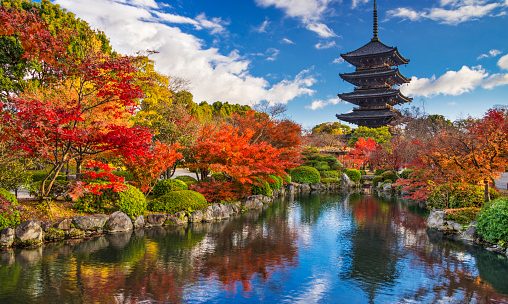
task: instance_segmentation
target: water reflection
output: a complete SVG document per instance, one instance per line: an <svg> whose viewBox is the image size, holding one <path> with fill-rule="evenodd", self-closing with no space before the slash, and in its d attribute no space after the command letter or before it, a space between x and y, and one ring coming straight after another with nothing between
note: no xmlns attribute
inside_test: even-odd
<svg viewBox="0 0 508 304"><path fill-rule="evenodd" d="M144 301L148 303L217 302L246 303L272 302L331 303L339 302L358 303L429 303L440 301L455 303L473 302L482 303L506 303L508 299L508 263L506 259L486 251L446 240L441 235L427 232L424 220L417 208L408 207L405 203L364 196L311 195L292 201L281 202L262 212L248 213L237 219L221 223L203 224L173 229L158 228L124 234L105 236L82 242L54 244L39 249L0 253L0 303L133 303Z"/></svg>

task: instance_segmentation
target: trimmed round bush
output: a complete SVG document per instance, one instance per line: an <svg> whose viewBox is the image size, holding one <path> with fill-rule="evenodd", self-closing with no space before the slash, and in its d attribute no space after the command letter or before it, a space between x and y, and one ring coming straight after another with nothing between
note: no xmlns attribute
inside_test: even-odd
<svg viewBox="0 0 508 304"><path fill-rule="evenodd" d="M126 214L131 218L135 218L138 216L143 215L147 208L147 203L145 195L137 188L128 184L128 189L124 191L117 194L118 198L115 203L116 209Z"/></svg>
<svg viewBox="0 0 508 304"><path fill-rule="evenodd" d="M392 180L390 181L395 181L399 178L398 177L396 173L397 172L392 171L386 171L381 174L383 181Z"/></svg>
<svg viewBox="0 0 508 304"><path fill-rule="evenodd" d="M321 181L321 183L326 184L337 184L341 182L338 178L322 178Z"/></svg>
<svg viewBox="0 0 508 304"><path fill-rule="evenodd" d="M495 243L501 242L504 245L508 244L508 197L502 197L504 198L499 198L486 205L481 211L478 217L477 229L480 236L484 239L490 242Z"/></svg>
<svg viewBox="0 0 508 304"><path fill-rule="evenodd" d="M189 188L192 184L193 185L198 183L198 181L196 178L189 176L185 176L179 176L174 179L179 180L180 180L184 182Z"/></svg>
<svg viewBox="0 0 508 304"><path fill-rule="evenodd" d="M326 178L335 178L335 179L339 178L339 171L330 170L328 171L324 171L320 172L320 174L323 179Z"/></svg>
<svg viewBox="0 0 508 304"><path fill-rule="evenodd" d="M315 168L319 171L327 171L331 169L328 163L324 161L320 161L315 163L314 168Z"/></svg>
<svg viewBox="0 0 508 304"><path fill-rule="evenodd" d="M273 175L269 175L268 183L271 189L274 190L279 190L282 188L283 184L283 180L281 177Z"/></svg>
<svg viewBox="0 0 508 304"><path fill-rule="evenodd" d="M216 173L211 174L211 176L212 180L220 182L224 182L228 181L228 177L223 173L220 172Z"/></svg>
<svg viewBox="0 0 508 304"><path fill-rule="evenodd" d="M291 178L293 182L304 184L313 184L320 183L321 179L320 174L318 170L312 167L305 166L301 166L291 170Z"/></svg>
<svg viewBox="0 0 508 304"><path fill-rule="evenodd" d="M142 215L146 211L147 205L146 197L144 195L138 188L127 184L127 189L121 192L115 192L110 189L104 190L101 195L97 195L89 193L82 197L74 204L73 208L84 213L110 213L115 211L119 211L123 212L132 218Z"/></svg>
<svg viewBox="0 0 508 304"><path fill-rule="evenodd" d="M372 181L372 185L375 187L377 187L378 184L382 183L383 179L381 176L375 176Z"/></svg>
<svg viewBox="0 0 508 304"><path fill-rule="evenodd" d="M252 194L255 195L260 195L271 196L273 195L273 191L268 182L264 180L258 179L257 184L253 185L252 188Z"/></svg>
<svg viewBox="0 0 508 304"><path fill-rule="evenodd" d="M360 170L354 169L346 169L344 173L350 178L350 180L356 183L360 182L361 178L361 174Z"/></svg>
<svg viewBox="0 0 508 304"><path fill-rule="evenodd" d="M435 188L430 195L427 201L427 207L430 208L441 209L475 207L481 207L484 203L484 187L482 186L463 183L456 183L452 184L444 184Z"/></svg>
<svg viewBox="0 0 508 304"><path fill-rule="evenodd" d="M204 196L198 192L190 190L182 190L170 192L149 202L148 206L149 210L157 212L165 212L171 214L183 211L194 212L192 211L207 209L208 204Z"/></svg>
<svg viewBox="0 0 508 304"><path fill-rule="evenodd" d="M180 180L176 179L164 179L166 180L161 180L157 183L153 189L152 194L156 197L158 197L166 194L173 191L188 190L188 187L186 183Z"/></svg>
<svg viewBox="0 0 508 304"><path fill-rule="evenodd" d="M376 177L378 175L380 175L386 171L387 170L381 169L376 169L375 172Z"/></svg>
<svg viewBox="0 0 508 304"><path fill-rule="evenodd" d="M8 191L0 187L0 230L9 227L14 227L20 223L20 214L18 210L17 211L18 202L15 196Z"/></svg>

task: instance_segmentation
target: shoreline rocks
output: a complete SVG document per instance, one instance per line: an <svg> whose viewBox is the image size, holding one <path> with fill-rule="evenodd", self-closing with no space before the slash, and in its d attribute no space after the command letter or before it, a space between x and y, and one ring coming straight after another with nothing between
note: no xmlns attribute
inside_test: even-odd
<svg viewBox="0 0 508 304"><path fill-rule="evenodd" d="M273 203L276 197L291 196L301 193L325 192L342 192L350 189L351 181L343 177L341 183L331 184L299 184L293 183L282 189L275 191L273 196L253 195L242 201L225 204L212 204L205 209L192 212L179 212L175 214L167 214L153 213L133 219L118 210L110 215L100 214L87 215L70 218L66 218L54 223L43 223L33 220L23 222L15 228L7 228L0 231L0 249L15 247L31 247L40 246L45 242L53 242L67 240L83 239L108 233L125 233L137 229L167 226L182 226L191 223L197 223L218 222L240 214L245 211L252 210L263 210Z"/></svg>

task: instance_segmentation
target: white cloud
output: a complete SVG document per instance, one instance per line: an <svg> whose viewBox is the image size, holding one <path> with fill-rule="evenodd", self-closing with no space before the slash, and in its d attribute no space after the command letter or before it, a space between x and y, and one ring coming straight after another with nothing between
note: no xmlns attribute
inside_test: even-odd
<svg viewBox="0 0 508 304"><path fill-rule="evenodd" d="M496 49L492 49L487 53L482 54L477 58L478 60L491 57L496 57L503 53L501 51Z"/></svg>
<svg viewBox="0 0 508 304"><path fill-rule="evenodd" d="M401 90L405 95L413 97L430 97L438 95L458 96L472 91L478 88L492 89L498 86L507 85L508 83L508 74L496 74L490 75L485 69L480 66L474 67L463 66L459 71L448 71L437 79L435 75L430 78L422 78L412 77L411 81L409 84L401 86Z"/></svg>
<svg viewBox="0 0 508 304"><path fill-rule="evenodd" d="M315 45L315 48L319 50L324 49L328 49L333 47L336 46L336 42L334 41L330 41L328 42L320 42Z"/></svg>
<svg viewBox="0 0 508 304"><path fill-rule="evenodd" d="M236 50L228 54L223 54L216 48L206 48L203 41L175 26L171 26L168 20L164 20L160 15L161 11L153 7L132 5L133 1L86 0L56 0L55 2L88 22L93 27L104 31L110 37L113 47L122 54L134 54L140 50L155 50L159 52L152 57L156 63L156 67L160 72L190 80L192 85L191 90L198 102L204 100L213 102L219 100L243 104L253 104L266 100L272 103L286 103L295 98L302 95L311 95L315 92L311 88L315 83L315 79L306 71L297 75L294 79L286 79L274 85L270 84L265 78L253 76L250 72L250 61L241 56ZM222 29L217 24L224 24L217 18L209 19L202 13L195 20L200 27L209 29L213 32L218 32ZM173 14L169 19L179 23L190 24L196 28L196 24L184 18L178 18Z"/></svg>
<svg viewBox="0 0 508 304"><path fill-rule="evenodd" d="M197 30L208 29L213 34L217 34L222 33L226 31L225 26L228 23L220 18L213 18L209 20L204 13L198 15L195 19L179 15L171 14L153 10L153 15L157 17L159 21L175 24L188 24L194 26ZM58 4L58 0L56 1Z"/></svg>
<svg viewBox="0 0 508 304"><path fill-rule="evenodd" d="M285 37L285 38L282 39L281 42L287 44L294 45L295 43L294 41L290 40L291 39Z"/></svg>
<svg viewBox="0 0 508 304"><path fill-rule="evenodd" d="M492 13L508 5L507 3L493 2L482 0L440 0L440 7L429 8L419 11L409 8L402 7L391 10L387 12L388 18L396 17L413 21L424 19L427 19L440 22L446 24L456 25L465 22L487 16L492 16Z"/></svg>
<svg viewBox="0 0 508 304"><path fill-rule="evenodd" d="M337 35L325 24L321 22L322 16L327 10L329 4L334 0L256 0L256 3L260 6L266 8L272 6L281 10L289 17L300 19L307 29L314 32L323 38L329 38Z"/></svg>
<svg viewBox="0 0 508 304"><path fill-rule="evenodd" d="M334 59L332 63L337 64L341 64L345 62L345 60L341 57L337 57L339 58Z"/></svg>
<svg viewBox="0 0 508 304"><path fill-rule="evenodd" d="M352 7L353 9L360 5L360 4L364 4L369 2L369 0L352 0Z"/></svg>
<svg viewBox="0 0 508 304"><path fill-rule="evenodd" d="M275 61L280 53L280 50L275 48L269 48L267 51L267 55L266 60L269 61Z"/></svg>
<svg viewBox="0 0 508 304"><path fill-rule="evenodd" d="M267 29L270 24L270 21L267 19L265 19L255 30L256 32L261 33L266 33Z"/></svg>
<svg viewBox="0 0 508 304"><path fill-rule="evenodd" d="M508 55L504 55L506 56L501 57L498 62L498 65L501 69L508 70Z"/></svg>
<svg viewBox="0 0 508 304"><path fill-rule="evenodd" d="M324 100L321 99L313 100L311 104L305 107L308 109L315 110L313 111L321 109L330 105L336 105L342 102L342 100L337 97L333 98L331 98Z"/></svg>

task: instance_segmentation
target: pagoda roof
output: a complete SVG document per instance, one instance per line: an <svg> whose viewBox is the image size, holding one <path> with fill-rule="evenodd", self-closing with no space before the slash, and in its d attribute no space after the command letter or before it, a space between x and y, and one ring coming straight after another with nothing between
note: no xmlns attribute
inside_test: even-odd
<svg viewBox="0 0 508 304"><path fill-rule="evenodd" d="M354 65L358 64L359 60L370 57L391 57L396 65L400 65L409 63L409 60L405 58L399 53L397 48L388 46L383 43L377 39L372 39L371 41L358 49L348 53L342 54L341 53L341 57L348 62Z"/></svg>
<svg viewBox="0 0 508 304"><path fill-rule="evenodd" d="M340 77L345 80L354 84L355 80L358 80L372 78L377 78L381 77L394 78L396 83L400 84L405 83L409 83L410 79L406 78L400 73L399 69L390 69L382 68L384 69L362 70L351 73L340 74Z"/></svg>
<svg viewBox="0 0 508 304"><path fill-rule="evenodd" d="M338 119L351 123L364 126L373 127L377 127L385 125L401 114L398 111L390 109L378 110L364 110L354 109L352 112L344 114L336 115Z"/></svg>
<svg viewBox="0 0 508 304"><path fill-rule="evenodd" d="M412 99L403 95L400 90L392 89L370 89L366 90L360 89L350 93L340 94L337 96L341 99L352 103L357 104L358 100L368 99L375 98L395 98L399 101L398 103L412 102Z"/></svg>

